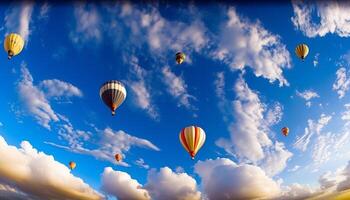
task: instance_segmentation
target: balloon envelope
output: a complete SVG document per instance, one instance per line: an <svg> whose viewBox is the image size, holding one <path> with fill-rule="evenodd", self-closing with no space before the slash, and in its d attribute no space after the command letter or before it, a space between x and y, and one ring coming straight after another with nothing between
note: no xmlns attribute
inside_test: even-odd
<svg viewBox="0 0 350 200"><path fill-rule="evenodd" d="M126 90L124 86L121 82L114 80L110 80L112 81L108 81L103 84L100 89L100 96L104 103L109 107L112 112L112 115L115 115L115 111L124 101L126 97Z"/></svg>
<svg viewBox="0 0 350 200"><path fill-rule="evenodd" d="M287 136L289 133L289 128L287 127L283 127L281 130L282 134L285 136Z"/></svg>
<svg viewBox="0 0 350 200"><path fill-rule="evenodd" d="M186 57L187 56L183 53L181 52L177 52L179 53L176 53L176 60L177 64L182 64L184 61Z"/></svg>
<svg viewBox="0 0 350 200"><path fill-rule="evenodd" d="M115 158L119 163L122 159L122 155L120 154L115 154Z"/></svg>
<svg viewBox="0 0 350 200"><path fill-rule="evenodd" d="M296 55L303 60L305 59L309 52L309 49L307 45L305 44L300 44L296 47L295 51Z"/></svg>
<svg viewBox="0 0 350 200"><path fill-rule="evenodd" d="M8 55L8 59L10 59L14 56L18 55L22 50L24 46L24 41L22 37L18 34L14 33L10 33L12 34L7 35L4 41L4 49Z"/></svg>
<svg viewBox="0 0 350 200"><path fill-rule="evenodd" d="M197 126L189 126L182 129L179 135L179 138L182 145L185 149L190 155L193 160L195 156L199 150L203 145L205 141L206 137L206 135L203 129Z"/></svg>
<svg viewBox="0 0 350 200"><path fill-rule="evenodd" d="M75 168L76 167L76 163L72 161L69 162L69 167L71 170Z"/></svg>

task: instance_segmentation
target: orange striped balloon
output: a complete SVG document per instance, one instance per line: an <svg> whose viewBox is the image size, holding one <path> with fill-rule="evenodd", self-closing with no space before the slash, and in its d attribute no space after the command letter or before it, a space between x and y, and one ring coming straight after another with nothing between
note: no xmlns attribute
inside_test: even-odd
<svg viewBox="0 0 350 200"><path fill-rule="evenodd" d="M288 136L289 132L289 128L287 127L283 127L281 130L281 131L284 136Z"/></svg>
<svg viewBox="0 0 350 200"><path fill-rule="evenodd" d="M190 155L193 160L195 156L199 150L203 145L205 141L206 137L206 135L203 129L197 126L189 126L187 127L182 129L179 135L179 138L182 145L185 149Z"/></svg>
<svg viewBox="0 0 350 200"><path fill-rule="evenodd" d="M120 162L122 159L122 155L118 153L116 155L115 153L115 158L117 162Z"/></svg>

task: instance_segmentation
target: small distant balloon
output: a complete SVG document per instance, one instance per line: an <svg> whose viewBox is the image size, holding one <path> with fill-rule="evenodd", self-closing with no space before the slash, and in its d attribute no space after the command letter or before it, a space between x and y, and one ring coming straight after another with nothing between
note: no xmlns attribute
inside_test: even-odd
<svg viewBox="0 0 350 200"><path fill-rule="evenodd" d="M69 167L72 171L76 166L76 163L72 161L70 161L69 163Z"/></svg>
<svg viewBox="0 0 350 200"><path fill-rule="evenodd" d="M18 34L14 33L11 33L7 35L4 41L4 49L8 55L8 59L10 59L14 56L18 55L22 50L24 46L24 41L22 37Z"/></svg>
<svg viewBox="0 0 350 200"><path fill-rule="evenodd" d="M281 130L281 131L284 136L288 136L289 132L289 128L287 127L283 127Z"/></svg>
<svg viewBox="0 0 350 200"><path fill-rule="evenodd" d="M116 155L115 153L115 158L117 162L120 162L122 159L122 155L118 153Z"/></svg>
<svg viewBox="0 0 350 200"><path fill-rule="evenodd" d="M195 156L199 150L203 145L205 141L206 137L206 135L203 129L197 126L189 126L182 129L179 135L179 138L182 145L185 149L190 155L193 160Z"/></svg>
<svg viewBox="0 0 350 200"><path fill-rule="evenodd" d="M309 53L309 49L307 45L305 44L300 44L296 47L295 51L296 55L301 59L304 60L308 54Z"/></svg>
<svg viewBox="0 0 350 200"><path fill-rule="evenodd" d="M184 61L186 57L187 56L183 53L181 52L177 52L179 53L176 53L176 60L177 64L182 64Z"/></svg>
<svg viewBox="0 0 350 200"><path fill-rule="evenodd" d="M124 86L121 82L115 80L111 80L106 82L101 86L100 91L100 96L104 103L109 107L111 111L113 116L115 115L115 111L124 101L126 97L126 90Z"/></svg>

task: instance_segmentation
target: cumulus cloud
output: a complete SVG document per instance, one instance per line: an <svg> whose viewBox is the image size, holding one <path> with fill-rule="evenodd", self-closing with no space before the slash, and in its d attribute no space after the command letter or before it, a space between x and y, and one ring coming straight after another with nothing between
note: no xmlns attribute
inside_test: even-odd
<svg viewBox="0 0 350 200"><path fill-rule="evenodd" d="M169 199L180 200L197 200L201 199L201 193L197 189L197 184L195 180L190 176L185 173L177 173L173 172L170 168L164 167L158 171L153 169L149 171L147 179L147 183L144 188L147 189L152 199L157 200Z"/></svg>
<svg viewBox="0 0 350 200"><path fill-rule="evenodd" d="M28 41L30 33L30 27L31 17L34 5L33 2L24 2L19 5L14 7L7 11L7 13L5 17L5 23L6 33L16 32L20 34L26 42L27 41Z"/></svg>
<svg viewBox="0 0 350 200"><path fill-rule="evenodd" d="M115 171L110 167L106 167L102 175L102 190L106 192L106 193L115 197L120 200L131 200L129 199L138 200L149 200L150 198L147 190L140 188L142 187L138 182L137 180L131 178L131 176L127 173L120 171Z"/></svg>
<svg viewBox="0 0 350 200"><path fill-rule="evenodd" d="M0 136L0 161L1 165L0 172L1 180L13 185L17 189L26 194L34 199L75 199L94 200L103 199L102 195L95 191L90 186L83 182L83 180L72 175L68 167L54 160L53 156L40 152L33 148L29 142L23 141L20 148L8 145L3 137Z"/></svg>
<svg viewBox="0 0 350 200"><path fill-rule="evenodd" d="M34 200L33 198L22 192L11 186L6 184L1 184L0 182L0 199L5 200Z"/></svg>
<svg viewBox="0 0 350 200"><path fill-rule="evenodd" d="M156 108L152 102L151 89L150 85L146 81L146 79L149 75L147 71L140 66L137 58L133 56L132 57L132 58L127 60L130 64L131 62L131 71L134 76L135 80L131 80L129 81L129 85L131 89L135 96L135 101L137 106L142 109L146 111L150 117L154 119L158 119L159 115Z"/></svg>
<svg viewBox="0 0 350 200"><path fill-rule="evenodd" d="M260 22L253 23L242 17L240 17L234 8L230 8L227 12L228 20L222 28L222 34L220 35L217 49L212 52L214 58L228 64L232 70L244 70L245 67L250 67L258 78L261 76L267 79L271 82L278 81L280 86L288 85L288 81L284 77L282 73L283 68L290 68L290 55L284 44L281 43L279 36L271 33L262 26Z"/></svg>
<svg viewBox="0 0 350 200"><path fill-rule="evenodd" d="M173 172L170 168L166 167L162 168L158 171L152 168L148 173L147 179L147 183L143 187L127 173L119 171L115 171L109 167L104 170L102 177L103 190L109 194L121 200L135 199L144 200L148 199L161 200L169 199L180 200L196 200L201 198L201 193L197 189L197 184L195 180L191 177L185 173L177 173Z"/></svg>
<svg viewBox="0 0 350 200"><path fill-rule="evenodd" d="M190 100L196 100L196 98L188 93L187 89L187 85L182 77L178 76L175 75L168 66L166 66L162 68L162 70L163 80L167 87L167 89L168 93L172 95L173 97L179 101L178 106L184 106L189 109L194 109L194 105L191 105Z"/></svg>
<svg viewBox="0 0 350 200"><path fill-rule="evenodd" d="M328 116L322 113L319 120L315 122L314 120L309 119L308 122L308 127L306 127L304 133L301 137L299 136L298 135L295 144L294 142L294 147L302 151L305 151L307 148L311 138L314 134L320 135L321 132L325 125L326 126L332 118L332 116Z"/></svg>
<svg viewBox="0 0 350 200"><path fill-rule="evenodd" d="M70 37L73 42L77 44L82 44L86 42L87 41L92 41L96 42L101 40L102 38L100 23L100 16L97 10L97 8L92 5L90 5L82 3L78 3L75 7L74 9L74 13L76 21L75 30L70 33Z"/></svg>
<svg viewBox="0 0 350 200"><path fill-rule="evenodd" d="M80 89L73 85L69 83L56 79L53 79L49 80L45 80L41 82L39 86L40 86L45 93L45 94L47 98L54 97L70 97L74 96L81 97L83 96L83 94Z"/></svg>
<svg viewBox="0 0 350 200"><path fill-rule="evenodd" d="M346 92L349 90L350 85L350 81L347 70L343 67L341 67L336 71L336 75L337 77L335 82L333 85L333 90L336 91L340 99L344 97Z"/></svg>
<svg viewBox="0 0 350 200"><path fill-rule="evenodd" d="M109 161L119 165L128 166L128 164L123 161L116 163L114 157L115 154L118 153L122 154L123 158L126 158L125 154L133 147L138 147L145 148L157 151L161 150L151 142L145 139L139 138L128 134L121 130L115 131L110 128L107 128L103 130L98 130L97 138L99 136L99 141L97 142L98 148L94 149L89 149L84 147L83 144L78 142L82 139L88 142L88 137L85 132L79 133L82 134L78 139L74 134L71 138L68 134L67 138L70 139L75 136L69 146L64 146L49 142L45 142L48 144L70 151L77 153L85 154L93 156L98 159Z"/></svg>
<svg viewBox="0 0 350 200"><path fill-rule="evenodd" d="M218 199L222 200L227 199L261 199L272 198L278 196L280 192L279 184L265 174L263 170L256 166L244 164L239 166L229 159L218 158L215 160L198 161L195 165L195 172L201 177L204 191L209 199Z"/></svg>
<svg viewBox="0 0 350 200"><path fill-rule="evenodd" d="M350 15L348 11L350 8L349 2L345 1L324 1L310 2L306 2L299 0L293 0L292 3L294 12L294 16L291 18L293 23L296 28L303 32L306 36L310 37L314 37L318 36L322 37L329 33L338 35L341 37L350 37L350 25L348 22L350 19ZM314 16L318 16L315 20Z"/></svg>
<svg viewBox="0 0 350 200"><path fill-rule="evenodd" d="M306 199L316 195L318 191L317 189L313 188L308 185L303 185L296 183L294 183L290 185L284 188L284 189L281 196L278 198L281 199L295 200Z"/></svg>
<svg viewBox="0 0 350 200"><path fill-rule="evenodd" d="M17 86L18 88L19 95L25 106L28 110L35 118L39 124L48 129L52 128L48 124L53 121L56 122L60 120L57 115L51 107L45 95L38 87L33 84L33 78L26 66L22 63L21 72L21 79Z"/></svg>

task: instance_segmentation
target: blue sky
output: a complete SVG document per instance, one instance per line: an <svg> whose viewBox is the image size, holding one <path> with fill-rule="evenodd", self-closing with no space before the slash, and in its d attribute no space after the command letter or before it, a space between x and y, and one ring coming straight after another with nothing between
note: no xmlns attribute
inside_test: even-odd
<svg viewBox="0 0 350 200"><path fill-rule="evenodd" d="M297 1L278 4L202 4L196 3L160 4L108 3L92 4L82 3L50 4L2 4L0 8L3 21L0 31L4 37L11 32L18 32L27 41L20 55L8 61L5 51L0 58L1 94L0 101L0 163L4 166L0 173L4 179L0 181L0 197L26 199L48 198L87 199L228 199L240 197L244 199L263 198L271 199L304 198L349 190L349 141L350 137L349 66L350 60L349 45L350 27L347 3L311 2L307 4ZM106 80L121 80L126 86L127 96L114 118L99 97L99 88ZM190 125L199 125L206 133L206 142L193 161L179 142L178 135L181 129ZM301 43L307 44L311 50L304 62L294 54L295 46ZM174 56L180 50L188 56L182 65L176 65ZM117 152L123 154L123 162L117 164L112 156ZM282 136L280 129L286 125L290 130L288 137ZM69 171L67 164L72 160L77 163L76 169ZM51 192L46 193L34 187L43 185ZM17 177L10 175L11 170L16 171ZM249 185L251 191L241 190ZM37 166L47 172L37 171ZM52 187L48 182L58 184Z"/></svg>

